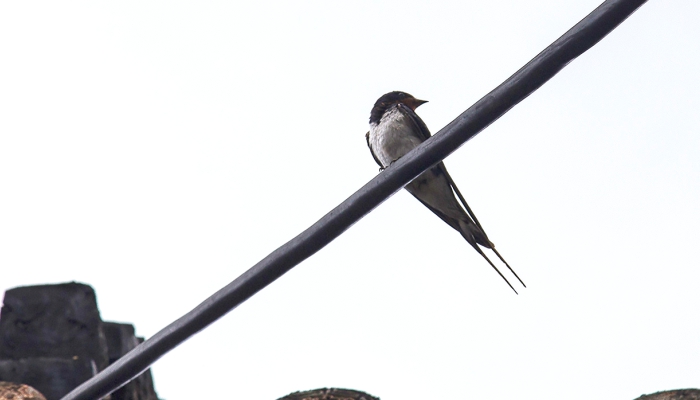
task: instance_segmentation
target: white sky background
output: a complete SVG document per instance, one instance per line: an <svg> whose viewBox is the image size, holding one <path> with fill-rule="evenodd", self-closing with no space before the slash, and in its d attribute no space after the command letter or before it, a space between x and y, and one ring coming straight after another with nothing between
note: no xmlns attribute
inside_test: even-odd
<svg viewBox="0 0 700 400"><path fill-rule="evenodd" d="M381 94L398 89L431 101L417 111L434 133L522 66L597 6L598 0L467 1L463 2L142 2L2 2L0 11L0 288L78 280L95 287L103 319L134 323L138 334L150 337L313 223L378 173L364 140L371 106ZM156 389L165 400L194 398L275 399L292 391L334 386L364 390L385 400L423 398L628 399L659 390L700 386L700 255L698 251L700 216L700 56L700 3L696 0L650 1L601 42L446 160L446 165L499 250L529 286L517 297L461 237L403 190L392 197L331 244L153 366Z"/></svg>

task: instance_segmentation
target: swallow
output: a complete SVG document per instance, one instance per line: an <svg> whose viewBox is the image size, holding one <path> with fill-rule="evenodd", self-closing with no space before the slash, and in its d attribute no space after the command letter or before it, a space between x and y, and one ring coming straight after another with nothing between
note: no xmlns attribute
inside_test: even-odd
<svg viewBox="0 0 700 400"><path fill-rule="evenodd" d="M432 136L426 125L415 112L416 108L427 102L400 91L394 91L381 96L372 107L369 121L370 129L365 136L370 152L382 171L404 155ZM524 287L525 285L515 272L498 252L488 237L449 174L442 161L424 172L406 185L405 189L442 220L461 234L464 238L494 269L517 295L517 292L505 277L484 253L479 246L492 250ZM460 200L462 205L456 200L455 193Z"/></svg>

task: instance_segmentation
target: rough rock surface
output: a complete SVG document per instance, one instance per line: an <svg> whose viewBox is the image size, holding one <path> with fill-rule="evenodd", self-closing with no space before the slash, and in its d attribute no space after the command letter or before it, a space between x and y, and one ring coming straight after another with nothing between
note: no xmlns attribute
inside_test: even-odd
<svg viewBox="0 0 700 400"><path fill-rule="evenodd" d="M679 389L677 390L672 390L659 392L652 394L647 395L643 395L634 400L700 400L700 390L696 389Z"/></svg>
<svg viewBox="0 0 700 400"><path fill-rule="evenodd" d="M333 388L323 388L300 392L294 392L277 400L378 400L380 399L363 392L349 389Z"/></svg>
<svg viewBox="0 0 700 400"><path fill-rule="evenodd" d="M0 400L46 400L44 396L37 390L25 384L18 384L10 382L4 382L0 381Z"/></svg>

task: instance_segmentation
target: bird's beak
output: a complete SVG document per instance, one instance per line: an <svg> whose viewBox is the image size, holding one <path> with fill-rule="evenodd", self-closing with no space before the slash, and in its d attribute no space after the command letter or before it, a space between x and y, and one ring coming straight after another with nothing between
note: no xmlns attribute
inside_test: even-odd
<svg viewBox="0 0 700 400"><path fill-rule="evenodd" d="M415 99L413 102L413 111L421 105L428 102L429 101L425 100Z"/></svg>

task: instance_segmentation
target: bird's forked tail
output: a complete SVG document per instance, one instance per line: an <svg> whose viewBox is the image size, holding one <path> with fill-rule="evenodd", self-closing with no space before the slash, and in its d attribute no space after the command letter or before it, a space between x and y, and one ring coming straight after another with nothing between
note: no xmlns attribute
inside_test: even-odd
<svg viewBox="0 0 700 400"><path fill-rule="evenodd" d="M513 274L521 283L525 288L525 285L518 276L496 250L494 245L489 240L482 230L470 221L466 222L462 220L459 220L460 232L465 239L492 267L516 294L519 294L505 277L484 253L478 245L481 245L494 251L499 258L509 269Z"/></svg>

